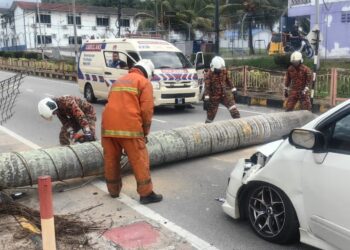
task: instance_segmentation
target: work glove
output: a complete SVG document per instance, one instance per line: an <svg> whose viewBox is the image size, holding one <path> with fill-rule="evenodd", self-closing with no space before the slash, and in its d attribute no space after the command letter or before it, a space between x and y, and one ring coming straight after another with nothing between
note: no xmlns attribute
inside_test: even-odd
<svg viewBox="0 0 350 250"><path fill-rule="evenodd" d="M307 87L306 86L302 92L303 95L305 95L309 92L309 88Z"/></svg>
<svg viewBox="0 0 350 250"><path fill-rule="evenodd" d="M289 94L288 93L288 89L286 86L284 89L284 97L287 98L288 98Z"/></svg>
<svg viewBox="0 0 350 250"><path fill-rule="evenodd" d="M237 90L234 86L234 88L231 89L233 90L231 90L233 94L234 99L236 102L237 98Z"/></svg>

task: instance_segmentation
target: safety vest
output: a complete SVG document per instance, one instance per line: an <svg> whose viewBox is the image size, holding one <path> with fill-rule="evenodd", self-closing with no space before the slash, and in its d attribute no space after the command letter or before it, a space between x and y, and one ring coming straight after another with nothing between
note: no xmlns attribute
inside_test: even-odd
<svg viewBox="0 0 350 250"><path fill-rule="evenodd" d="M153 101L153 88L150 82L138 68L132 68L128 74L118 79L111 87L108 98L108 101L102 115L102 137L131 138L141 138L147 135L150 129L153 113L154 104Z"/></svg>

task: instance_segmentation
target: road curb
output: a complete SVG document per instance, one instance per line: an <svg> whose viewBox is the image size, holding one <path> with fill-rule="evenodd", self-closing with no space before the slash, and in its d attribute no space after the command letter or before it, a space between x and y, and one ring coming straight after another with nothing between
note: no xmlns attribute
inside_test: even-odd
<svg viewBox="0 0 350 250"><path fill-rule="evenodd" d="M72 73L58 72L53 71L39 70L31 69L23 67L19 68L17 67L13 67L2 65L0 65L0 70L2 70L14 72L22 72L27 74L30 75L48 78L63 80L72 81L76 82L77 81L77 77L76 74Z"/></svg>
<svg viewBox="0 0 350 250"><path fill-rule="evenodd" d="M236 98L236 102L240 104L245 104L251 106L259 106L275 108L284 109L286 108L286 100L278 99L274 98L270 98L255 96L246 96L240 95L238 94ZM327 111L333 107L329 104L325 103L314 103L312 108L312 112L317 113L323 113ZM300 109L300 105L298 104L297 103L296 110Z"/></svg>

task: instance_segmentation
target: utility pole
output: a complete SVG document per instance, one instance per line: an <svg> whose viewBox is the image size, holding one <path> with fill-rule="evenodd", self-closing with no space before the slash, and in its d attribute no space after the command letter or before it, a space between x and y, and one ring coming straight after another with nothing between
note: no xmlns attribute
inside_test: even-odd
<svg viewBox="0 0 350 250"><path fill-rule="evenodd" d="M314 31L313 31L315 34L315 51L314 55L313 72L313 76L311 90L311 106L313 106L314 95L315 89L317 83L317 79L318 61L319 61L318 56L320 34L319 17L319 0L316 0L315 3L315 8L316 13L315 18L315 22Z"/></svg>
<svg viewBox="0 0 350 250"><path fill-rule="evenodd" d="M216 32L215 41L215 52L218 56L219 54L219 48L220 44L219 37L220 30L219 29L220 25L219 20L219 2L220 4L219 0L216 0L215 5L215 34Z"/></svg>
<svg viewBox="0 0 350 250"><path fill-rule="evenodd" d="M76 19L76 15L75 0L72 0L73 10L73 18L74 34L74 42L75 58L75 62L77 65L78 61L78 49L77 34Z"/></svg>
<svg viewBox="0 0 350 250"><path fill-rule="evenodd" d="M154 0L155 4L155 33L157 36L158 32L158 27L157 29L158 21L158 11L157 4L157 0Z"/></svg>
<svg viewBox="0 0 350 250"><path fill-rule="evenodd" d="M118 21L118 37L121 37L121 0L118 0L118 17L117 15Z"/></svg>
<svg viewBox="0 0 350 250"><path fill-rule="evenodd" d="M39 32L40 40L39 38L40 42L40 46L42 58L43 61L44 59L44 53L42 43L43 45L43 39L41 31L41 18L40 13L39 4L38 0L36 1L37 7L37 18L39 25ZM38 37L34 38L37 39L37 38ZM45 38L46 40L46 35Z"/></svg>

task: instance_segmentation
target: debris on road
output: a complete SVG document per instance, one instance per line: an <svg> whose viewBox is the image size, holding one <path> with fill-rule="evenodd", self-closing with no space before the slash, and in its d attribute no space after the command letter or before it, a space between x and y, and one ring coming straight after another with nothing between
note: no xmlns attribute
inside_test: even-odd
<svg viewBox="0 0 350 250"><path fill-rule="evenodd" d="M216 201L223 203L226 201L225 198L215 198Z"/></svg>
<svg viewBox="0 0 350 250"><path fill-rule="evenodd" d="M82 245L84 246L89 244L86 234L93 231L104 230L105 228L101 227L101 222L95 223L82 221L76 218L73 214L67 215L54 215L56 236L58 241L59 241L73 245ZM32 209L18 202L12 200L10 197L3 193L0 193L0 218L8 215L17 217L22 217L30 223L39 229L41 228L40 211ZM20 234L25 237L30 234L19 233L15 233L18 238ZM101 205L100 203L99 205L85 209L87 211ZM0 225L1 226L5 226L7 225Z"/></svg>

